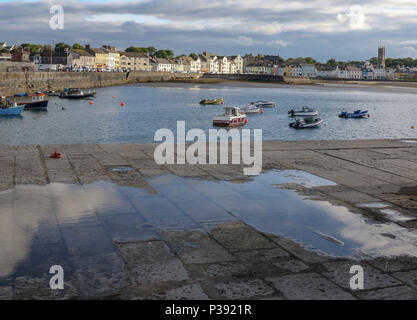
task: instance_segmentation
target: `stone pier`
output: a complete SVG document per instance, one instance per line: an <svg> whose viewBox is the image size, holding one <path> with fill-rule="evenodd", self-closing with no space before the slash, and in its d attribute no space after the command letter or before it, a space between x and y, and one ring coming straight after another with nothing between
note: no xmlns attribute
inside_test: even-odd
<svg viewBox="0 0 417 320"><path fill-rule="evenodd" d="M143 234L136 239L122 240L111 235L116 229L109 229L94 217L84 231L60 227L54 237L62 238L62 249L46 241L48 230L44 233L46 246L51 250L67 251L69 273L64 290L50 291L48 270L40 276L21 275L0 280L0 299L239 299L417 299L417 259L402 251L398 256L354 259L327 256L307 249L288 239L256 230L236 217L215 224L203 222L192 228L177 227L164 230L148 230L142 222ZM335 185L311 188L310 196L349 208L355 207L357 213L383 223L393 223L413 232L417 227L417 139L389 140L263 142L263 171L297 169L333 181ZM205 180L244 183L252 178L244 176L241 165L157 165L153 157L155 144L120 144L0 146L0 207L5 208L14 201L8 195L7 191L21 185L47 185L53 183L84 185L97 181L113 182L119 185L138 187L152 193L152 187L147 183L148 178L166 174ZM360 264L365 272L365 290L352 290L349 285L350 266ZM407 219L397 220L370 208L357 208L357 203L383 203L389 203L391 209L401 213ZM76 242L82 239L92 244L87 252ZM63 155L61 159L51 159L50 154L56 150ZM129 223L119 223L116 231L130 228ZM126 212L133 224L136 223L132 213ZM301 186L294 185L289 187L302 192ZM7 261L0 261L0 272L4 266ZM4 222L0 211L0 224ZM36 206L37 200L33 199L32 205Z"/></svg>

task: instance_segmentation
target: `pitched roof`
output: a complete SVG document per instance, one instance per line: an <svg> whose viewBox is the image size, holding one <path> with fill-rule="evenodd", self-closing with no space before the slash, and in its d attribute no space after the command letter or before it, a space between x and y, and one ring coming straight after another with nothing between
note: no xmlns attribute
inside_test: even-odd
<svg viewBox="0 0 417 320"><path fill-rule="evenodd" d="M119 52L121 56L133 57L142 58L149 58L149 56L148 55L144 53L134 52Z"/></svg>

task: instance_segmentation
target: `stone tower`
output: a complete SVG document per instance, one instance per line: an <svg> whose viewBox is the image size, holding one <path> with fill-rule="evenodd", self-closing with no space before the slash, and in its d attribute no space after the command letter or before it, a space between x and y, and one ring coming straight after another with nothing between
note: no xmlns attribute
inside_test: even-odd
<svg viewBox="0 0 417 320"><path fill-rule="evenodd" d="M385 47L383 46L379 47L378 48L378 66L385 68Z"/></svg>

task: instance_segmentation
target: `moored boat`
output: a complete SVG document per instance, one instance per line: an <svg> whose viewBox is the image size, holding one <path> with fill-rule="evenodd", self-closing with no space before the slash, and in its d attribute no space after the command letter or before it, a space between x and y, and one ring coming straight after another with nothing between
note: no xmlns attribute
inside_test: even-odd
<svg viewBox="0 0 417 320"><path fill-rule="evenodd" d="M365 111L357 110L352 113L349 113L346 111L341 112L339 115L340 118L362 118L369 117L368 111Z"/></svg>
<svg viewBox="0 0 417 320"><path fill-rule="evenodd" d="M199 102L199 104L208 105L218 105L223 103L223 99L222 98L218 98L216 99L204 99Z"/></svg>
<svg viewBox="0 0 417 320"><path fill-rule="evenodd" d="M256 114L263 113L263 112L262 108L258 107L257 107L252 103L248 105L241 109L241 112L247 114Z"/></svg>
<svg viewBox="0 0 417 320"><path fill-rule="evenodd" d="M24 108L24 106L22 105L17 105L17 103L16 102L12 102L10 98L6 98L6 100L5 104L0 104L0 116L16 116L21 114Z"/></svg>
<svg viewBox="0 0 417 320"><path fill-rule="evenodd" d="M290 127L298 129L315 128L319 126L323 123L323 120L319 118L312 117L310 118L298 119L294 122L289 124Z"/></svg>
<svg viewBox="0 0 417 320"><path fill-rule="evenodd" d="M48 99L46 99L45 93L39 92L38 93L32 94L29 95L29 100L27 101L24 100L19 102L19 105L23 105L25 110L36 110L47 109L48 103Z"/></svg>
<svg viewBox="0 0 417 320"><path fill-rule="evenodd" d="M318 115L319 114L318 111L306 106L302 108L302 110L297 111L293 109L289 111L288 112L289 115L293 117L298 117L296 116L305 117L313 117Z"/></svg>
<svg viewBox="0 0 417 320"><path fill-rule="evenodd" d="M252 102L250 102L254 105L259 108L272 108L276 106L277 105L273 102L261 100L258 101Z"/></svg>
<svg viewBox="0 0 417 320"><path fill-rule="evenodd" d="M96 92L89 92L91 91L85 92L78 88L68 88L70 89L65 89L59 96L60 98L73 99L81 99L85 98L94 97L95 93Z"/></svg>
<svg viewBox="0 0 417 320"><path fill-rule="evenodd" d="M224 114L222 115L215 116L213 119L213 125L218 126L231 127L243 125L247 122L246 115L242 113L239 107L225 107L224 110Z"/></svg>

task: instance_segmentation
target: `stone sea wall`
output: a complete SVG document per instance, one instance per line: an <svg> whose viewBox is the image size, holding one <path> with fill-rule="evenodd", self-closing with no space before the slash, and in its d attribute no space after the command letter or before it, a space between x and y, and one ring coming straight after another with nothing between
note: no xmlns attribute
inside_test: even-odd
<svg viewBox="0 0 417 320"><path fill-rule="evenodd" d="M132 71L129 73L113 73L91 72L29 72L0 72L0 96L13 95L19 93L42 91L51 90L58 91L68 87L93 88L143 82L157 82L166 81L189 80L200 76L197 74L189 74L160 72Z"/></svg>

